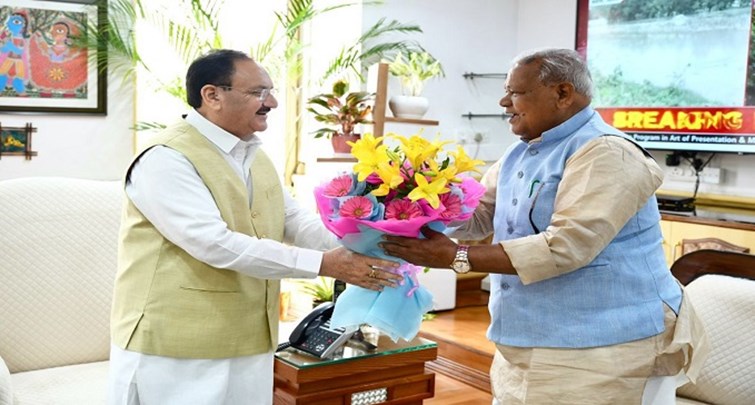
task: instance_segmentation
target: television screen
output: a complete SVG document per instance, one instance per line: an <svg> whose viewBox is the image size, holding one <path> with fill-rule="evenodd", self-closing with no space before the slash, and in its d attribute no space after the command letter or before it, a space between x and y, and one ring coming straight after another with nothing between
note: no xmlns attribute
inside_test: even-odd
<svg viewBox="0 0 755 405"><path fill-rule="evenodd" d="M587 60L595 85L593 104L606 122L627 133L647 149L716 152L755 153L755 45L753 19L755 5L749 0L674 1L670 0L578 0L577 43L576 48Z"/></svg>

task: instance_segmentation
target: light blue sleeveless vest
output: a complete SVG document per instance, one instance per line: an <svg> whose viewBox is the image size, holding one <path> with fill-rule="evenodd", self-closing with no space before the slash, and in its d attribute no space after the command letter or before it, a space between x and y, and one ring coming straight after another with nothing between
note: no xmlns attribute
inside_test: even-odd
<svg viewBox="0 0 755 405"><path fill-rule="evenodd" d="M661 333L664 329L664 302L677 312L681 302L681 289L667 268L661 242L660 217L654 195L627 223L613 240L594 260L584 267L557 277L525 285L514 275L491 274L490 310L492 319L487 338L495 342L510 346L529 347L581 348L610 345L645 338ZM587 142L604 135L628 136L606 124L592 108L587 107L572 118L544 134L540 143L529 144L521 142L511 146L506 152L499 176L495 216L495 242L533 235L547 229L553 213L554 202L567 159Z"/></svg>

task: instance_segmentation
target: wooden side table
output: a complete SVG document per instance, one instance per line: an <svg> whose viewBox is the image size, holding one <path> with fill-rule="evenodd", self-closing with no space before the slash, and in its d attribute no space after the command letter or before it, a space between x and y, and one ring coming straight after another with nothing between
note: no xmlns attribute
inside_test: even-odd
<svg viewBox="0 0 755 405"><path fill-rule="evenodd" d="M369 352L348 344L331 359L319 359L289 348L276 354L274 366L274 404L280 405L299 404L315 405L338 404L350 405L393 404L422 404L423 399L434 397L435 373L425 370L425 362L434 360L437 356L437 346L435 342L418 337L409 342L401 341L395 344L386 336L380 336L377 350Z"/></svg>

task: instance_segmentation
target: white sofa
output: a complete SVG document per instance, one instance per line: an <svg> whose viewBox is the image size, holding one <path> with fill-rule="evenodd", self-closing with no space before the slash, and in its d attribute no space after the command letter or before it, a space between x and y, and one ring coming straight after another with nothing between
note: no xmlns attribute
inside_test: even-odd
<svg viewBox="0 0 755 405"><path fill-rule="evenodd" d="M755 404L755 354L755 255L709 250L700 250L683 256L672 267L672 272L684 284L688 295L703 323L710 342L711 351L695 384L687 384L677 389L677 405L713 404L718 405L738 405Z"/></svg>
<svg viewBox="0 0 755 405"><path fill-rule="evenodd" d="M87 405L105 403L109 348L109 316L117 256L117 240L123 192L120 182L56 178L23 178L0 181L0 337L0 405L55 404Z"/></svg>

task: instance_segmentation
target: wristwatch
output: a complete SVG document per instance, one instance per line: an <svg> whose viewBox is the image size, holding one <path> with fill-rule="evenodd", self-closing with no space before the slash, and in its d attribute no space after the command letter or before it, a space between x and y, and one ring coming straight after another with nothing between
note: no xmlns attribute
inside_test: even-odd
<svg viewBox="0 0 755 405"><path fill-rule="evenodd" d="M455 258L450 267L458 274L463 274L468 273L471 269L471 265L468 259L468 252L469 246L459 244L457 250Z"/></svg>

